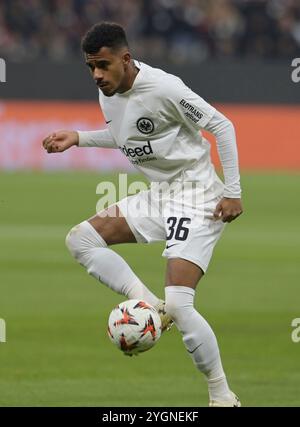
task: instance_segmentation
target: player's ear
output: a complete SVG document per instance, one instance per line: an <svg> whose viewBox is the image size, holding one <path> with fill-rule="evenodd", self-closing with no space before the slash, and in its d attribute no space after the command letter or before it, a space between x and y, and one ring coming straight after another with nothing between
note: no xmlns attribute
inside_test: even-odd
<svg viewBox="0 0 300 427"><path fill-rule="evenodd" d="M127 68L128 64L129 65L131 61L131 55L128 51L122 55L122 60L125 68Z"/></svg>

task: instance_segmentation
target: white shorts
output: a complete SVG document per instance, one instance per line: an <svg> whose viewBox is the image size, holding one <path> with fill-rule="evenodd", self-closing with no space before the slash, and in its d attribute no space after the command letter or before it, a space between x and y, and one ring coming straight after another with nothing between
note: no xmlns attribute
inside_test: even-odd
<svg viewBox="0 0 300 427"><path fill-rule="evenodd" d="M166 247L162 255L168 258L180 258L188 260L199 266L202 270L206 272L215 246L225 226L221 220L214 220L213 215L216 206L222 196L218 190L218 195L207 196L201 189L185 189L181 187L170 198L170 192L158 192L151 188L120 200L117 205L128 224L138 243L149 243L161 241L166 241Z"/></svg>

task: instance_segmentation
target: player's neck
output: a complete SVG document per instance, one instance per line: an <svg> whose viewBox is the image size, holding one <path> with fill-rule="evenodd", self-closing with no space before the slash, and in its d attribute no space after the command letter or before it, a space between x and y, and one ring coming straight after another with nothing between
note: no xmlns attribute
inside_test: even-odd
<svg viewBox="0 0 300 427"><path fill-rule="evenodd" d="M128 66L128 71L125 77L122 87L118 92L119 93L124 93L131 89L135 80L136 77L140 70L136 67L134 61L131 61L129 68Z"/></svg>

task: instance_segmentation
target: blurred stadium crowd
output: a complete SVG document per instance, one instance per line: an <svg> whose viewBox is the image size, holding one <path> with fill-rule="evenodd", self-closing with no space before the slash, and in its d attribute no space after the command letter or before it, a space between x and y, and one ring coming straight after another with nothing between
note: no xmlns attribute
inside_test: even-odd
<svg viewBox="0 0 300 427"><path fill-rule="evenodd" d="M101 20L113 20L125 26L135 57L159 60L165 59L176 63L199 62L211 58L259 57L264 59L292 57L299 54L300 42L300 0L262 0L258 1L238 0L25 0L0 0L0 56L8 60L19 62L43 58L59 61L65 61L80 55L80 38L91 25Z"/></svg>

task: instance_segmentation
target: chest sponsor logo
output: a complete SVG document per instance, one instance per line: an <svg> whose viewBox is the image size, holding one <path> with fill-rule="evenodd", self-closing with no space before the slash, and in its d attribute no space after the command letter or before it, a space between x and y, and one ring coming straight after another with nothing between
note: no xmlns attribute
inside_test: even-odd
<svg viewBox="0 0 300 427"><path fill-rule="evenodd" d="M196 123L203 117L203 113L202 113L196 108L185 100L183 98L180 102L180 104L183 108L185 112L185 116L192 120L192 121Z"/></svg>
<svg viewBox="0 0 300 427"><path fill-rule="evenodd" d="M152 160L156 160L156 157L149 155L153 154L153 150L150 141L148 141L144 146L140 147L132 148L127 148L125 144L121 147L120 148L124 155L134 164L139 164L148 161Z"/></svg>
<svg viewBox="0 0 300 427"><path fill-rule="evenodd" d="M153 132L154 130L154 124L152 120L148 118L143 117L137 120L137 127L140 132L144 134L149 134Z"/></svg>

